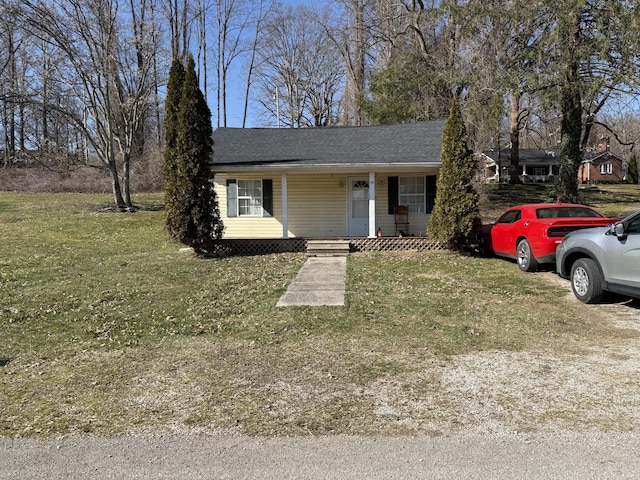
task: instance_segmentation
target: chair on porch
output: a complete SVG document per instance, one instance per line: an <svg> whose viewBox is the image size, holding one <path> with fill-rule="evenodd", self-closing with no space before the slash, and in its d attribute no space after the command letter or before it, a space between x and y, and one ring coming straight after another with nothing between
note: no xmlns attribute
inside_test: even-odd
<svg viewBox="0 0 640 480"><path fill-rule="evenodd" d="M394 207L394 210L395 236L409 236L409 217L408 206L404 205L398 205Z"/></svg>

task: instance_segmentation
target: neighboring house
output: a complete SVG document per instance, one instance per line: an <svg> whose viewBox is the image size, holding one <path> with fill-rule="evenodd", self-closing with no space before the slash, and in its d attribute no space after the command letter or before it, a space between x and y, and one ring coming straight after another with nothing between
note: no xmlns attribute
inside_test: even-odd
<svg viewBox="0 0 640 480"><path fill-rule="evenodd" d="M213 132L214 154L211 162L226 238L355 237L375 237L380 228L384 236L395 235L394 206L409 205L409 235L424 234L435 201L436 179L440 166L441 138L446 121L432 121L408 124L359 127L324 127L300 129L257 129L219 128Z"/></svg>
<svg viewBox="0 0 640 480"><path fill-rule="evenodd" d="M596 147L590 149L585 153L578 171L578 181L582 183L613 182L622 181L624 177L624 160L609 151L609 138L602 137ZM543 182L552 181L559 171L559 150L527 149L519 149L519 161L520 179L524 182L530 181ZM507 181L510 177L509 171L511 148L505 148L498 151L491 151L483 152L479 157L480 168L485 180L489 182L496 181Z"/></svg>
<svg viewBox="0 0 640 480"><path fill-rule="evenodd" d="M609 137L602 137L599 142L594 151L587 152L579 168L578 177L580 183L617 182L621 182L625 176L623 159L614 154L610 150Z"/></svg>
<svg viewBox="0 0 640 480"><path fill-rule="evenodd" d="M532 149L519 149L519 162L520 180L524 182L543 182L552 181L555 175L557 175L559 170L558 157L559 151L552 150ZM487 151L480 154L480 167L486 181L507 181L511 176L509 172L511 148L505 148L497 151Z"/></svg>

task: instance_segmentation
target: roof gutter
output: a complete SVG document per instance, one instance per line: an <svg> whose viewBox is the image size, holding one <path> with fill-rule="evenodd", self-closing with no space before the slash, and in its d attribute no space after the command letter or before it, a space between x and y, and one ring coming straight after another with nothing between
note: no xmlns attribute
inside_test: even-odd
<svg viewBox="0 0 640 480"><path fill-rule="evenodd" d="M332 173L336 171L364 172L375 171L414 171L417 169L427 169L440 168L442 163L438 162L415 162L398 164L396 163L336 163L317 165L290 165L286 166L273 164L251 165L238 165L210 164L210 168L215 172L256 172L260 171L285 172L326 173Z"/></svg>

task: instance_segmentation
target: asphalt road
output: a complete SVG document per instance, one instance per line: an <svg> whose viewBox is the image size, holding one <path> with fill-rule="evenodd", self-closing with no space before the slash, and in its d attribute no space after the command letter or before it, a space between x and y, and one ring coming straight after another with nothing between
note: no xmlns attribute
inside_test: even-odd
<svg viewBox="0 0 640 480"><path fill-rule="evenodd" d="M366 438L362 437L255 438L226 436L171 435L167 436L72 437L54 440L0 439L0 479L184 479L515 479L617 479L636 479L640 477L640 433L600 433L546 434L530 435L511 434L490 436L472 435L437 437Z"/></svg>

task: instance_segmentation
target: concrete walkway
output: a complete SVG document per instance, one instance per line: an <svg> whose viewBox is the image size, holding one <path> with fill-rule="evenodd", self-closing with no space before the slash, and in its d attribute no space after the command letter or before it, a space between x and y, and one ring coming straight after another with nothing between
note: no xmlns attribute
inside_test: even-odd
<svg viewBox="0 0 640 480"><path fill-rule="evenodd" d="M309 257L277 304L278 307L295 306L344 306L346 262L346 257L342 256L332 257Z"/></svg>

